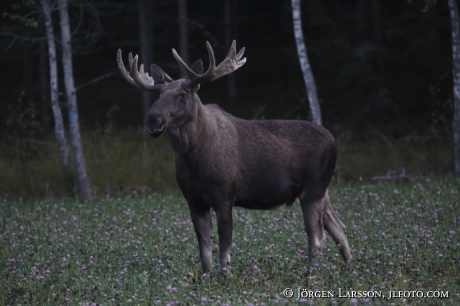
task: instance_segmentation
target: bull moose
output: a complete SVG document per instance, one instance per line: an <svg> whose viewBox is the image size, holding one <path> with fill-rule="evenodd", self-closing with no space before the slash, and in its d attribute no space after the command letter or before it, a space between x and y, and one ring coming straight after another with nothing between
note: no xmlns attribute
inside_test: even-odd
<svg viewBox="0 0 460 306"><path fill-rule="evenodd" d="M300 201L305 227L308 238L309 260L314 257L317 249L325 243L325 229L337 244L346 263L352 258L345 232L345 227L332 208L328 192L328 188L335 167L336 157L336 147L334 138L328 130L311 122L299 120L246 120L235 117L214 104L203 105L197 94L201 84L212 81L231 73L246 64L246 58L242 58L244 51L236 52L236 44L234 40L227 56L217 67L212 46L206 42L209 58L209 68L204 72L202 60L198 60L189 67L172 48L173 57L186 72L189 78L174 80L156 65L151 65L151 75L144 71L143 63L138 69L138 56L129 55L129 72L125 69L120 48L117 54L118 67L128 83L142 89L159 92L159 99L150 107L145 124L146 131L155 139L166 131L170 138L175 152L176 179L187 202L199 245L200 257L203 273L212 269L212 226L210 208L216 213L219 242L219 267L225 271L230 261L229 250L231 246L233 227L232 210L234 206L252 209L272 209L283 204L292 205L297 197Z"/></svg>

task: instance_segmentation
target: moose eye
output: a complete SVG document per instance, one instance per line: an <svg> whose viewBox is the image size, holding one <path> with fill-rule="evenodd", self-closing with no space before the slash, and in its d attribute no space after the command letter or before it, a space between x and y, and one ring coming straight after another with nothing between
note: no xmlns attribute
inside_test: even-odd
<svg viewBox="0 0 460 306"><path fill-rule="evenodd" d="M186 94L182 93L184 94L181 94L180 98L182 99L182 100L186 98Z"/></svg>

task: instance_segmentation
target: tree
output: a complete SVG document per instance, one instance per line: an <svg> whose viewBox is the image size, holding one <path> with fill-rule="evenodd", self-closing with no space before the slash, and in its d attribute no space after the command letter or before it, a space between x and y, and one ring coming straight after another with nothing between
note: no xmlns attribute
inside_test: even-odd
<svg viewBox="0 0 460 306"><path fill-rule="evenodd" d="M58 76L56 56L55 38L52 21L52 6L48 0L42 0L41 2L44 15L48 48L48 52L50 75L50 94L52 110L54 118L54 129L55 135L59 148L59 160L63 173L66 175L70 173L69 164L69 151L66 139L63 118L59 104L58 89Z"/></svg>
<svg viewBox="0 0 460 306"><path fill-rule="evenodd" d="M41 104L40 102L41 114L40 120L41 122L41 127L43 131L47 131L49 126L49 103L50 99L49 96L50 92L49 90L48 73L47 64L48 66L48 61L47 40L40 40L39 45L39 53L40 89L40 96ZM43 20L43 15L41 15L39 23L41 30L46 38L46 30L45 23Z"/></svg>
<svg viewBox="0 0 460 306"><path fill-rule="evenodd" d="M308 58L306 46L304 40L301 18L300 0L291 0L294 32L294 34L296 41L298 55L303 75L312 116L312 121L317 124L322 125L321 109L318 100L315 81Z"/></svg>
<svg viewBox="0 0 460 306"><path fill-rule="evenodd" d="M454 102L453 127L454 173L455 175L460 176L460 35L459 14L456 0L448 0L448 4L451 18L452 51L453 71L453 98Z"/></svg>
<svg viewBox="0 0 460 306"><path fill-rule="evenodd" d="M187 22L188 24L187 11L187 0L178 0L178 10L179 20L178 18L179 26L179 53L181 57L185 63L189 64L188 53L188 27ZM181 67L180 74L181 78L188 78L188 77L184 70Z"/></svg>
<svg viewBox="0 0 460 306"><path fill-rule="evenodd" d="M225 39L225 45L226 47L230 46L232 41L235 39L232 27L233 24L231 0L224 0L224 17ZM236 97L237 93L235 78L234 74L227 75L227 86L228 90L229 98L232 99Z"/></svg>
<svg viewBox="0 0 460 306"><path fill-rule="evenodd" d="M85 161L82 148L79 125L77 102L76 91L74 83L73 74L72 54L71 35L69 21L67 0L61 0L59 3L59 10L62 46L62 61L64 73L64 80L66 92L68 108L69 130L76 167L78 191L85 200L92 200L92 195L87 173Z"/></svg>
<svg viewBox="0 0 460 306"><path fill-rule="evenodd" d="M55 42L56 38L54 32L52 17L52 12L58 7L60 14L60 26L62 41L62 61L63 67L68 109L70 138L72 146L72 151L75 160L78 191L85 200L91 200L92 197L85 165L82 148L79 129L76 91L73 79L72 58L72 50L67 1L44 0L36 1L23 1L24 8L33 10L25 15L25 17L15 14L8 15L12 20L22 18L25 25L31 25L36 29L38 25L35 17L29 17L40 12L44 14L37 17L44 25L46 36L46 44L41 43L44 38L32 37L24 37L20 35L10 34L13 38L13 42L22 40L37 41L40 43L40 62L41 78L47 79L46 67L46 53L48 54L50 87L49 85L51 103L54 119L54 130L59 149L59 161L64 176L67 177L71 174L69 158L69 148L65 134L64 122L59 103L57 54ZM27 69L32 65L25 60L24 74L25 76L24 81L27 85L29 76ZM42 90L47 90L46 82L42 82L40 86ZM41 100L45 100L48 96L43 94ZM25 59L27 60L30 52L27 52ZM47 107L43 107L43 111L47 111ZM46 45L48 45L48 52L46 52ZM90 36L95 33L86 34ZM89 46L88 42L85 47ZM46 122L46 118L42 121Z"/></svg>
<svg viewBox="0 0 460 306"><path fill-rule="evenodd" d="M151 64L153 57L152 44L153 40L152 27L153 22L152 11L152 0L138 0L139 29L140 45L140 56L145 63ZM142 91L143 118L145 122L151 101L154 99L154 93L147 91Z"/></svg>

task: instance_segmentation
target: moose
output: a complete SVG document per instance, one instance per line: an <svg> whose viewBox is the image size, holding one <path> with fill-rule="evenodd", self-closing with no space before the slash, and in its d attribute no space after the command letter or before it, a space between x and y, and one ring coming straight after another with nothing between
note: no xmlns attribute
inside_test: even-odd
<svg viewBox="0 0 460 306"><path fill-rule="evenodd" d="M155 139L167 131L175 152L176 179L187 202L198 242L201 263L204 274L212 269L212 232L211 209L216 213L219 242L219 268L226 271L230 261L229 251L231 246L233 227L232 210L234 206L252 209L270 210L285 204L290 206L299 199L308 240L308 258L313 261L318 249L325 244L325 230L329 233L337 245L346 264L352 259L345 231L345 227L332 207L328 191L336 160L335 138L323 127L304 120L246 120L235 117L214 104L202 104L197 94L201 84L213 81L235 71L246 63L246 58L242 58L245 48L236 53L236 43L234 40L227 56L217 67L213 50L210 44L206 43L210 65L204 73L203 60L198 60L189 67L172 48L174 58L187 74L189 79L174 80L159 67L151 64L150 75L145 71L142 63L138 69L138 56L129 55L129 72L123 64L121 48L117 54L118 67L128 83L144 90L158 92L159 96L148 112L145 124L146 132Z"/></svg>

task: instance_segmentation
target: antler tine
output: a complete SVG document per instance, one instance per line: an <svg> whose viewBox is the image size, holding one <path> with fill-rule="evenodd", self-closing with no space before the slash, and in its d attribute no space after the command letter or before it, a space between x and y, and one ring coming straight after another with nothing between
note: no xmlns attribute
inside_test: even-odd
<svg viewBox="0 0 460 306"><path fill-rule="evenodd" d="M228 54L224 60L218 66L218 68L221 67L225 66L230 60L235 59L236 49L236 42L234 39L233 41Z"/></svg>
<svg viewBox="0 0 460 306"><path fill-rule="evenodd" d="M131 66L131 70L132 76L135 82L143 89L151 91L160 89L161 85L156 85L152 77L148 75L149 74L144 71L144 66L142 63L139 70L138 69L138 56L136 55L133 60Z"/></svg>
<svg viewBox="0 0 460 306"><path fill-rule="evenodd" d="M122 52L120 48L117 53L117 61L119 69L125 79L132 85L139 88L151 91L156 90L160 90L162 86L161 84L155 84L155 83L152 77L150 77L148 73L144 72L144 66L142 63L138 71L138 58L137 54L133 59L132 53L128 53L128 60L130 68L130 72L127 71L124 65L122 57Z"/></svg>
<svg viewBox="0 0 460 306"><path fill-rule="evenodd" d="M213 73L216 67L216 63L214 53L212 48L209 42L207 40L206 45L208 51L209 61L210 62L208 70L202 75L203 78L208 76Z"/></svg>
<svg viewBox="0 0 460 306"><path fill-rule="evenodd" d="M180 66L184 69L191 80L195 79L199 76L194 71L189 68L189 67L182 59L178 54L174 48L173 47L172 52L174 57Z"/></svg>
<svg viewBox="0 0 460 306"><path fill-rule="evenodd" d="M210 80L211 81L215 80L232 72L236 70L246 63L246 58L241 59L245 50L244 46L236 55L236 40L233 41L228 54L226 58L216 67L214 72Z"/></svg>
<svg viewBox="0 0 460 306"><path fill-rule="evenodd" d="M117 53L117 62L119 69L123 76L130 84L139 88L141 88L134 80L130 75L130 72L127 71L124 65L122 58L122 51L120 48ZM129 62L131 68L132 59L132 55L130 52L129 57Z"/></svg>
<svg viewBox="0 0 460 306"><path fill-rule="evenodd" d="M243 47L238 53L236 56L236 60L239 61L240 61L240 60L244 53L245 49L245 47Z"/></svg>
<svg viewBox="0 0 460 306"><path fill-rule="evenodd" d="M133 62L133 56L131 52L128 54L128 61L130 69L131 69Z"/></svg>

